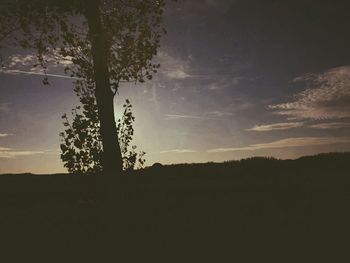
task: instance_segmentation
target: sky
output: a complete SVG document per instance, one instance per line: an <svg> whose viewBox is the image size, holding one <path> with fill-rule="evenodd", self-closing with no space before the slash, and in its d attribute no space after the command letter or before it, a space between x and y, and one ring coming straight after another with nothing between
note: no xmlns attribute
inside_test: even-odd
<svg viewBox="0 0 350 263"><path fill-rule="evenodd" d="M121 106L127 97L134 106L135 124L134 142L140 150L146 151L146 166L158 162L165 164L234 160L254 156L271 156L284 159L325 152L350 151L350 34L349 4L345 1L299 0L292 1L224 0L180 0L168 3L165 14L165 25L168 32L163 38L156 60L161 64L161 68L152 81L141 84L122 84L115 100L116 116L120 116ZM76 106L78 102L73 90L71 79L62 76L62 69L57 66L49 69L50 86L43 86L41 72L32 68L33 54L14 47L8 47L0 51L6 59L7 66L0 74L0 173L53 173L66 172L60 157L60 146L59 132L63 131L61 116Z"/></svg>

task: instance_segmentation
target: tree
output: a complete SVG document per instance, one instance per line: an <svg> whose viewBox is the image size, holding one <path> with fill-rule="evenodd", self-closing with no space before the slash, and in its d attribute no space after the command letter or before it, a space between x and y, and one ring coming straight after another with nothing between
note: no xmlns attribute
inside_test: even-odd
<svg viewBox="0 0 350 263"><path fill-rule="evenodd" d="M162 23L164 0L29 0L16 0L2 3L0 17L0 41L6 40L25 49L35 49L37 53L38 64L46 71L49 59L53 57L58 64L63 60L70 60L72 64L65 67L65 72L72 77L85 80L94 84L94 90L98 114L103 151L103 172L106 176L122 172L122 157L117 138L117 132L114 114L114 97L122 81L143 82L147 79L152 79L152 74L157 72L160 65L152 63L151 59L155 56L160 45L160 38L165 32ZM43 83L48 85L48 79L44 78Z"/></svg>
<svg viewBox="0 0 350 263"><path fill-rule="evenodd" d="M69 173L80 175L85 174L100 174L102 171L102 163L103 151L101 143L100 126L95 96L94 95L94 87L89 85L84 81L79 81L76 85L74 90L79 98L81 105L76 107L72 110L72 123L65 113L62 117L65 128L64 132L60 132L61 144L61 158ZM145 152L136 152L137 147L131 144L134 133L133 122L136 120L132 113L132 106L128 98L123 106L124 110L122 117L118 121L117 129L118 139L121 150L124 171L134 170L134 168L143 168L145 161L144 157Z"/></svg>

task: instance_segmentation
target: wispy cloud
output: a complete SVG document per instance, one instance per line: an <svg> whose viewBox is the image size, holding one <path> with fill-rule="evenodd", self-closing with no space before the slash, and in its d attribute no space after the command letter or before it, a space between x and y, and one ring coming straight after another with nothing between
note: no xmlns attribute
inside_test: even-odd
<svg viewBox="0 0 350 263"><path fill-rule="evenodd" d="M5 63L6 67L3 67L0 71L0 73L13 75L22 74L44 76L61 78L70 79L78 79L63 74L59 74L45 73L40 66L35 66L38 62L37 56L33 54L29 54L23 55L19 54L15 54L7 58L7 60ZM173 80L180 80L185 79L191 77L190 70L190 61L177 57L171 55L167 52L163 51L159 51L157 56L157 60L161 65L159 72L163 77L169 78ZM57 52L53 51L51 56L45 58L48 64L48 70L55 68L63 67L61 66L71 65L72 61L70 57L64 58L59 56ZM55 63L59 60L59 64Z"/></svg>
<svg viewBox="0 0 350 263"><path fill-rule="evenodd" d="M5 63L7 66L6 68L12 69L15 68L22 68L20 69L26 68L30 68L33 72L37 70L38 70L38 68L34 66L38 61L37 56L36 56L33 54L24 54L26 55L20 54L16 54L9 56L5 62Z"/></svg>
<svg viewBox="0 0 350 263"><path fill-rule="evenodd" d="M221 148L213 149L208 150L209 153L219 153L237 151L251 151L263 149L283 148L294 147L316 146L319 145L327 145L343 143L350 143L350 138L324 137L299 137L295 138L289 138L271 142L266 143L254 144L248 146L242 147Z"/></svg>
<svg viewBox="0 0 350 263"><path fill-rule="evenodd" d="M15 134L1 133L0 132L0 137L7 137L12 136Z"/></svg>
<svg viewBox="0 0 350 263"><path fill-rule="evenodd" d="M9 151L12 149L3 147L0 146L0 152L3 151Z"/></svg>
<svg viewBox="0 0 350 263"><path fill-rule="evenodd" d="M171 153L175 153L179 154L184 153L194 153L198 152L196 150L188 149L174 149L170 150L164 150L159 152L162 154Z"/></svg>
<svg viewBox="0 0 350 263"><path fill-rule="evenodd" d="M299 128L304 127L302 128L322 129L324 130L329 129L333 129L350 128L350 123L344 122L328 122L313 124L308 124L304 122L290 122L286 123L277 123L261 125L256 125L250 129L246 129L246 131L265 132L269 131L282 130L286 130L295 128Z"/></svg>
<svg viewBox="0 0 350 263"><path fill-rule="evenodd" d="M294 100L290 102L282 103L268 106L277 114L284 115L290 118L299 119L334 119L350 117L350 66L341 67L335 68L320 74L308 74L294 79L293 82L302 82L306 84L310 87L303 91L294 95Z"/></svg>
<svg viewBox="0 0 350 263"><path fill-rule="evenodd" d="M220 111L211 111L213 112L208 112L204 115L210 116L214 116L222 118L223 117L230 117L234 115L232 112Z"/></svg>
<svg viewBox="0 0 350 263"><path fill-rule="evenodd" d="M316 129L335 129L346 128L350 128L350 123L342 122L332 122L328 123L321 123L309 125L308 127Z"/></svg>
<svg viewBox="0 0 350 263"><path fill-rule="evenodd" d="M47 152L43 151L18 151L10 148L2 147L0 145L0 158L4 158L11 159L21 156L27 156L39 154L44 154Z"/></svg>
<svg viewBox="0 0 350 263"><path fill-rule="evenodd" d="M33 54L15 54L13 55L9 56L5 62L5 66L6 64L9 69L18 68L30 68L32 72L33 70L34 72L41 69L40 68L34 65L38 65L38 59L37 55ZM71 65L73 64L72 59L71 57L64 57L60 56L58 51L56 50L52 50L49 55L45 56L44 58L47 64L51 67L55 67Z"/></svg>
<svg viewBox="0 0 350 263"><path fill-rule="evenodd" d="M20 74L31 75L45 76L50 77L54 77L68 79L79 79L81 78L71 77L67 75L53 74L43 72L42 70L38 71L30 71L18 70L2 69L1 71L0 69L0 73L7 74L16 75Z"/></svg>
<svg viewBox="0 0 350 263"><path fill-rule="evenodd" d="M168 71L166 74L166 75L171 78L176 79L184 79L190 77L190 75L186 73L183 69L175 69L171 71Z"/></svg>
<svg viewBox="0 0 350 263"><path fill-rule="evenodd" d="M189 72L190 68L190 64L189 61L182 59L181 58L172 56L168 53L164 51L159 51L161 52L158 52L157 60L161 65L160 73L162 74L166 77L172 79L185 79L191 76Z"/></svg>
<svg viewBox="0 0 350 263"><path fill-rule="evenodd" d="M227 108L226 111L233 112L238 112L247 110L253 107L255 105L246 98L234 98L231 103L225 108Z"/></svg>
<svg viewBox="0 0 350 263"><path fill-rule="evenodd" d="M10 109L9 110L9 105L11 104L8 103L0 103L0 112L3 112L8 113Z"/></svg>
<svg viewBox="0 0 350 263"><path fill-rule="evenodd" d="M286 123L279 123L260 125L256 125L253 127L249 129L246 130L248 131L252 131L261 132L279 130L287 130L289 129L302 127L304 124L304 122L290 122Z"/></svg>
<svg viewBox="0 0 350 263"><path fill-rule="evenodd" d="M63 66L72 65L72 61L71 57L63 57L59 55L57 51L53 50L50 55L46 56L45 59L47 64L47 68L46 72L40 67L38 63L38 59L37 55L33 54L15 54L8 57L4 62L4 64L0 70L0 73L5 74L17 75L20 74L33 75L53 77L71 79L72 77L61 74L54 74L47 72L51 69L56 68L63 68Z"/></svg>
<svg viewBox="0 0 350 263"><path fill-rule="evenodd" d="M39 154L44 154L44 152L38 151L0 151L0 158L8 158L10 159L15 158L21 156L27 156Z"/></svg>
<svg viewBox="0 0 350 263"><path fill-rule="evenodd" d="M243 78L244 77L237 76L233 76L230 74L224 75L226 74L214 74L215 78L215 81L209 84L208 89L213 91L216 90L220 90L228 88L231 88L236 86L240 83ZM213 78L213 75L212 74L208 74L207 77L212 78Z"/></svg>
<svg viewBox="0 0 350 263"><path fill-rule="evenodd" d="M164 120L169 120L186 119L191 119L208 120L222 120L222 118L210 117L204 116L188 115L170 114L164 114Z"/></svg>

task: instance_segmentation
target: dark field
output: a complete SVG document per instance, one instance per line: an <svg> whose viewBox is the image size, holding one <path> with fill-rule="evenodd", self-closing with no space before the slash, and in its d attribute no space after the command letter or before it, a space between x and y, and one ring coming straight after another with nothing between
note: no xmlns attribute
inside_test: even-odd
<svg viewBox="0 0 350 263"><path fill-rule="evenodd" d="M348 246L350 238L350 153L338 154L325 154L292 160L281 160L258 158L222 163L195 164L152 167L105 183L98 176L82 177L74 177L66 175L4 175L0 177L0 239L16 246L23 241L26 245L42 241L49 245L59 243L64 248L63 253L80 245L86 248L84 255L89 253L88 247L97 247L110 248L118 258L124 253L130 258L135 257L146 258L146 254L154 258L161 257L163 262L169 262L177 256L182 258L182 262L198 262L201 256L222 262L219 258L232 259L241 253L249 263L251 257L262 258L281 255L281 262L286 262L294 256L298 258L298 262L315 262L299 255L306 252L310 258L317 256L331 260L341 256ZM189 253L198 260L190 260Z"/></svg>

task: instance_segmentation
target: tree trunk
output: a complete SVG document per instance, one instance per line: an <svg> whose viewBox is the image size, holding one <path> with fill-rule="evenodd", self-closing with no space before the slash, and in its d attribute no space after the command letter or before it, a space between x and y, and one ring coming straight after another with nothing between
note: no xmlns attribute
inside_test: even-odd
<svg viewBox="0 0 350 263"><path fill-rule="evenodd" d="M122 171L122 159L121 152L118 140L114 112L114 95L111 90L110 85L108 63L108 54L110 49L107 45L104 35L104 31L101 19L101 15L99 7L99 0L87 0L85 14L89 28L89 33L91 40L94 75L96 88L95 92L100 123L100 129L104 154L103 159L103 173L105 176L116 175L121 175Z"/></svg>
<svg viewBox="0 0 350 263"><path fill-rule="evenodd" d="M109 246L122 244L122 240L125 235L124 227L125 223L124 212L124 190L122 177L118 176L122 174L122 157L117 135L117 131L114 114L114 105L113 101L114 95L111 90L110 85L108 62L108 56L110 49L107 45L104 34L104 30L101 19L101 15L99 7L100 0L85 0L85 14L88 24L91 44L96 91L95 92L100 123L100 129L104 154L103 159L103 173L102 188L99 196L100 200L100 209L98 221L98 226L100 238L107 242L102 243L103 251L109 253L114 250Z"/></svg>

